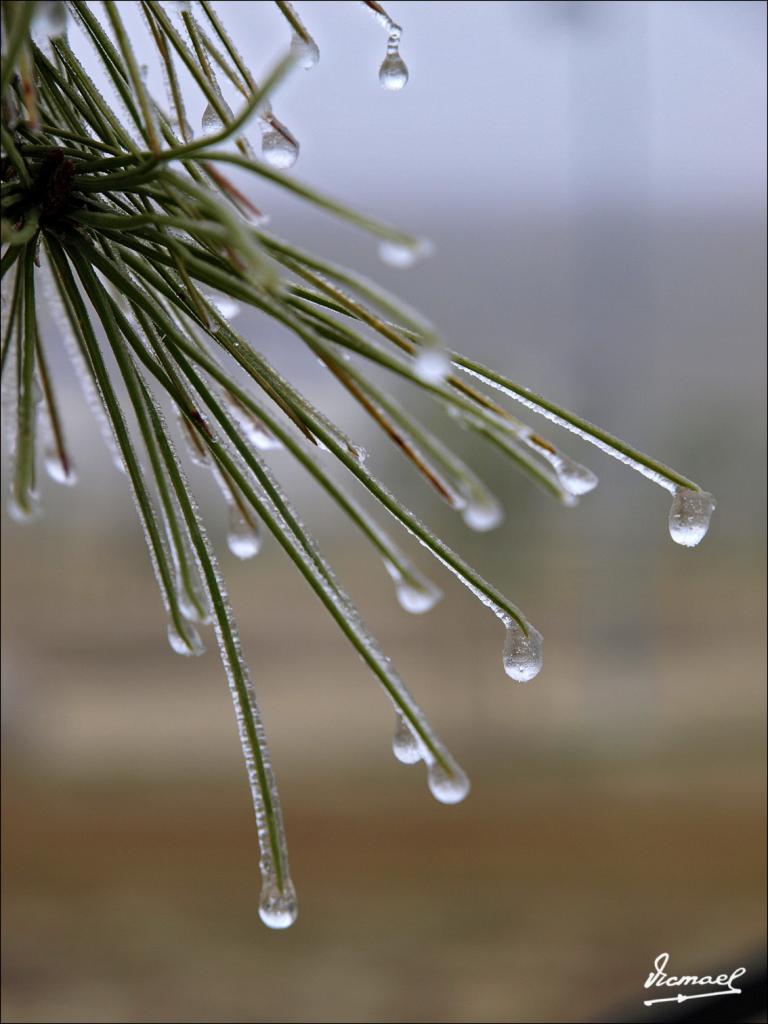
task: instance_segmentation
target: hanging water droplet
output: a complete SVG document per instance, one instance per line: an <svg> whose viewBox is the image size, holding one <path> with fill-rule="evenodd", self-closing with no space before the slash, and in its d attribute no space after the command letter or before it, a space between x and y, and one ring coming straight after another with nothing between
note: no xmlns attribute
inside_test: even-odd
<svg viewBox="0 0 768 1024"><path fill-rule="evenodd" d="M201 123L202 130L204 135L208 135L216 133L222 130L225 126L225 122L211 103L208 103L203 113ZM231 120L234 116L232 110L224 100L220 98L219 102L226 115L226 121Z"/></svg>
<svg viewBox="0 0 768 1024"><path fill-rule="evenodd" d="M298 33L294 33L292 37L290 47L291 53L296 56L298 66L304 69L310 69L318 63L320 55L317 44L310 38L303 38Z"/></svg>
<svg viewBox="0 0 768 1024"><path fill-rule="evenodd" d="M299 147L295 142L273 128L262 136L262 150L265 161L276 169L287 169L294 165L299 155Z"/></svg>
<svg viewBox="0 0 768 1024"><path fill-rule="evenodd" d="M45 468L50 478L61 485L72 486L77 482L77 476L71 461L65 464L57 450L50 450L44 454L44 462Z"/></svg>
<svg viewBox="0 0 768 1024"><path fill-rule="evenodd" d="M168 638L171 648L177 653L184 656L198 656L204 653L205 648L197 631L187 625L183 636L172 621L168 624Z"/></svg>
<svg viewBox="0 0 768 1024"><path fill-rule="evenodd" d="M185 589L181 589L177 597L179 609L186 620L204 625L210 624L212 617L207 599L199 593L195 594L195 600L191 600L191 595L187 593Z"/></svg>
<svg viewBox="0 0 768 1024"><path fill-rule="evenodd" d="M233 507L230 512L230 526L227 538L227 544L230 551L239 559L246 560L257 555L261 547L261 535L255 523L247 521L237 509Z"/></svg>
<svg viewBox="0 0 768 1024"><path fill-rule="evenodd" d="M413 764L421 760L421 755L418 742L415 736L402 713L398 710L396 714L396 721L392 744L393 752L396 759L404 764Z"/></svg>
<svg viewBox="0 0 768 1024"><path fill-rule="evenodd" d="M469 779L461 769L456 767L449 771L442 767L436 760L428 767L428 785L433 796L440 802L446 804L453 804L462 801L468 794L470 787Z"/></svg>
<svg viewBox="0 0 768 1024"><path fill-rule="evenodd" d="M390 562L385 561L385 568L395 583L397 599L402 608L412 614L423 614L431 610L443 596L439 588L430 581L418 574L413 570L407 575Z"/></svg>
<svg viewBox="0 0 768 1024"><path fill-rule="evenodd" d="M560 483L565 490L574 496L581 496L593 490L598 485L598 476L588 468L559 453L551 462L556 472Z"/></svg>
<svg viewBox="0 0 768 1024"><path fill-rule="evenodd" d="M669 514L669 531L672 538L676 543L686 547L694 547L703 539L708 530L712 513L717 505L714 497L709 493L686 488L676 488Z"/></svg>
<svg viewBox="0 0 768 1024"><path fill-rule="evenodd" d="M516 620L511 620L507 628L503 654L503 663L506 674L516 681L521 682L530 682L541 670L543 658L542 643L542 635L528 623L527 634Z"/></svg>
<svg viewBox="0 0 768 1024"><path fill-rule="evenodd" d="M494 529L503 521L504 515L503 507L491 493L484 489L467 494L468 501L461 514L466 525L471 529L478 532L485 532Z"/></svg>
<svg viewBox="0 0 768 1024"><path fill-rule="evenodd" d="M396 45L391 52L388 46L388 51L379 69L379 82L386 89L390 91L399 91L407 84L409 77L407 66L400 55Z"/></svg>
<svg viewBox="0 0 768 1024"><path fill-rule="evenodd" d="M257 448L262 451L275 450L281 449L283 446L282 442L274 435L268 431L264 425L254 419L249 422L246 432L249 441Z"/></svg>
<svg viewBox="0 0 768 1024"><path fill-rule="evenodd" d="M429 256L433 248L432 244L425 238L407 242L395 242L391 240L382 241L379 246L378 252L382 261L394 267L403 268L409 267L419 260Z"/></svg>
<svg viewBox="0 0 768 1024"><path fill-rule="evenodd" d="M264 924L273 929L283 929L292 925L298 917L298 908L296 895L293 883L287 879L281 892L274 879L268 879L262 889L259 910L259 915Z"/></svg>
<svg viewBox="0 0 768 1024"><path fill-rule="evenodd" d="M218 293L214 294L210 293L205 295L223 318L229 321L238 316L242 308L241 304L236 300L226 295Z"/></svg>
<svg viewBox="0 0 768 1024"><path fill-rule="evenodd" d="M9 497L7 505L9 515L12 520L21 524L30 523L40 518L42 514L42 509L40 504L39 497L36 493L30 492L27 496L27 501L25 505L20 504L13 496Z"/></svg>
<svg viewBox="0 0 768 1024"><path fill-rule="evenodd" d="M417 376L423 381L427 383L437 384L443 381L451 371L451 361L447 352L442 348L431 346L420 349L417 355L414 368Z"/></svg>

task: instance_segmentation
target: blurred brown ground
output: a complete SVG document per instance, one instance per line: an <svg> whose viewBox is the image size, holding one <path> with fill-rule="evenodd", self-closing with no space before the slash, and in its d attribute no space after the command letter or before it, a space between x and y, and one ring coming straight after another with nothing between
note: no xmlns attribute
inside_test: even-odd
<svg viewBox="0 0 768 1024"><path fill-rule="evenodd" d="M704 557L692 576L667 570L656 577L655 605L644 620L608 627L599 650L585 650L578 609L590 574L586 558L536 554L538 580L526 579L527 604L550 613L546 670L532 686L514 688L499 669L501 631L448 581L445 604L421 620L399 612L375 561L337 551L349 588L376 612L376 629L473 779L473 792L464 804L446 809L429 798L421 770L397 765L388 751L391 717L375 686L292 574L268 549L249 567L225 560L277 762L301 913L289 933L270 933L259 924L256 840L224 681L214 655L187 662L167 650L145 558L104 538L58 543L41 526L6 533L4 632L12 639L4 811L5 1021L585 1021L637 999L652 958L664 948L690 966L735 961L762 939L763 841L759 680L762 670L760 578L744 564L737 570ZM634 575L630 561L613 566L616 578ZM731 626L721 628L725 600Z"/></svg>

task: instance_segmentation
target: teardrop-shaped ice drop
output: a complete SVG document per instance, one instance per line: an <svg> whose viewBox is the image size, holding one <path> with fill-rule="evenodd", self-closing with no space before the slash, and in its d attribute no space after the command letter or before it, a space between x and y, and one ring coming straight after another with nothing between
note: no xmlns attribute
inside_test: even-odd
<svg viewBox="0 0 768 1024"><path fill-rule="evenodd" d="M506 636L503 653L503 663L506 674L517 682L530 682L541 670L543 660L542 641L542 635L528 623L527 632L513 619L507 627Z"/></svg>
<svg viewBox="0 0 768 1024"><path fill-rule="evenodd" d="M379 69L379 82L386 89L390 91L399 91L407 84L409 76L407 67L396 48L392 50L389 49Z"/></svg>
<svg viewBox="0 0 768 1024"><path fill-rule="evenodd" d="M598 477L593 471L569 458L560 454L553 463L559 481L563 488L570 494L578 497L587 493L594 489L598 483Z"/></svg>
<svg viewBox="0 0 768 1024"><path fill-rule="evenodd" d="M203 113L201 123L202 131L204 135L208 135L216 133L222 130L225 126L225 122L211 103L208 103ZM231 120L234 116L231 109L222 98L219 101L227 116L227 120Z"/></svg>
<svg viewBox="0 0 768 1024"><path fill-rule="evenodd" d="M444 804L453 804L462 801L468 794L470 787L469 779L463 771L457 766L450 770L443 768L436 760L428 767L428 786L435 799Z"/></svg>
<svg viewBox="0 0 768 1024"><path fill-rule="evenodd" d="M42 511L38 493L28 493L26 500L26 504L22 505L12 496L9 497L7 506L9 515L14 521L23 524L35 521L41 517Z"/></svg>
<svg viewBox="0 0 768 1024"><path fill-rule="evenodd" d="M408 242L397 242L390 240L381 242L378 249L379 255L383 262L398 268L408 268L419 260L428 256L432 252L433 246L427 239L419 239Z"/></svg>
<svg viewBox="0 0 768 1024"><path fill-rule="evenodd" d="M231 553L240 559L247 560L257 555L261 547L261 536L257 526L253 523L249 522L237 511L233 510L230 515L230 527L227 537L227 544Z"/></svg>
<svg viewBox="0 0 768 1024"><path fill-rule="evenodd" d="M694 547L703 539L708 530L712 513L716 506L716 501L710 493L685 488L676 488L669 516L669 531L672 538L676 543L686 547Z"/></svg>
<svg viewBox="0 0 768 1024"><path fill-rule="evenodd" d="M275 450L280 450L283 446L282 441L273 434L268 431L264 425L255 420L251 421L246 429L248 440L257 448L262 451Z"/></svg>
<svg viewBox="0 0 768 1024"><path fill-rule="evenodd" d="M259 908L259 915L264 924L273 929L285 929L294 923L298 915L298 908L296 894L293 884L289 879L285 881L282 890L278 887L277 882L271 879L266 881L262 890Z"/></svg>
<svg viewBox="0 0 768 1024"><path fill-rule="evenodd" d="M240 312L242 308L240 303L227 295L221 294L213 294L207 296L209 300L214 306L222 317L229 321L234 319Z"/></svg>
<svg viewBox="0 0 768 1024"><path fill-rule="evenodd" d="M44 457L44 463L46 471L51 479L60 484L66 486L73 486L77 481L77 475L70 460L66 465L57 451L52 450L47 452Z"/></svg>
<svg viewBox="0 0 768 1024"><path fill-rule="evenodd" d="M419 761L421 757L418 742L416 738L402 713L397 710L396 715L396 722L392 745L394 755L397 760L404 764L413 764Z"/></svg>
<svg viewBox="0 0 768 1024"><path fill-rule="evenodd" d="M206 625L211 623L212 619L211 612L207 598L200 593L194 593L195 600L193 601L188 593L184 589L180 590L177 598L180 612L188 621Z"/></svg>
<svg viewBox="0 0 768 1024"><path fill-rule="evenodd" d="M433 608L443 596L438 587L415 570L405 573L393 564L385 560L385 567L395 584L397 599L403 609L413 614L424 614Z"/></svg>
<svg viewBox="0 0 768 1024"><path fill-rule="evenodd" d="M468 496L468 501L461 513L465 524L471 529L478 532L485 532L494 529L503 521L504 515L503 507L491 493L484 490Z"/></svg>
<svg viewBox="0 0 768 1024"><path fill-rule="evenodd" d="M412 614L424 614L431 610L441 599L442 593L437 587L427 581L422 584L418 584L411 581L403 580L396 585L396 595L399 603L404 610Z"/></svg>
<svg viewBox="0 0 768 1024"><path fill-rule="evenodd" d="M270 130L262 136L262 151L265 161L270 164L273 168L282 170L290 168L297 160L299 153L299 149L297 144L277 130Z"/></svg>
<svg viewBox="0 0 768 1024"><path fill-rule="evenodd" d="M199 635L195 629L188 625L185 626L185 631L184 635L176 628L175 624L171 621L168 626L168 638L171 648L178 654L185 656L198 656L204 653L205 648Z"/></svg>
<svg viewBox="0 0 768 1024"><path fill-rule="evenodd" d="M290 47L291 53L295 55L298 66L304 69L310 69L318 63L320 55L317 44L310 38L303 38L298 33L294 33L292 37Z"/></svg>
<svg viewBox="0 0 768 1024"><path fill-rule="evenodd" d="M449 355L442 347L430 346L421 349L417 354L414 367L417 376L426 383L438 384L447 377L451 369L451 361Z"/></svg>

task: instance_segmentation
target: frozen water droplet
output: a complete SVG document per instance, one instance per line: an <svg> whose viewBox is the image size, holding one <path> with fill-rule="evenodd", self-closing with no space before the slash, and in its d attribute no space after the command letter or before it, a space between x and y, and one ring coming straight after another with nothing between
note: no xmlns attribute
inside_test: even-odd
<svg viewBox="0 0 768 1024"><path fill-rule="evenodd" d="M392 744L393 752L396 759L404 764L413 764L421 760L421 755L418 742L416 738L402 713L397 710L395 729Z"/></svg>
<svg viewBox="0 0 768 1024"><path fill-rule="evenodd" d="M593 490L598 485L598 478L594 472L566 456L559 454L553 462L553 466L557 474L560 483L567 492L574 496L581 496Z"/></svg>
<svg viewBox="0 0 768 1024"><path fill-rule="evenodd" d="M669 516L669 531L672 538L676 543L686 547L694 547L703 539L708 530L712 513L717 503L710 493L684 488L676 488Z"/></svg>
<svg viewBox="0 0 768 1024"><path fill-rule="evenodd" d="M407 84L409 76L408 69L395 46L393 52L389 50L379 69L379 82L386 89L390 91L399 91Z"/></svg>
<svg viewBox="0 0 768 1024"><path fill-rule="evenodd" d="M298 915L298 908L295 890L291 881L287 880L282 891L278 888L276 881L270 879L263 886L259 908L259 915L264 924L271 928L282 929L289 927L294 923Z"/></svg>
<svg viewBox="0 0 768 1024"><path fill-rule="evenodd" d="M32 522L40 518L42 514L42 509L39 502L39 497L33 493L29 493L27 505L21 505L12 495L8 500L8 512L11 519L21 524Z"/></svg>
<svg viewBox="0 0 768 1024"><path fill-rule="evenodd" d="M224 294L210 294L206 296L223 318L229 321L234 319L240 312L242 307L239 302Z"/></svg>
<svg viewBox="0 0 768 1024"><path fill-rule="evenodd" d="M191 12L191 4L190 0L167 0L167 6L179 13L185 12L187 13Z"/></svg>
<svg viewBox="0 0 768 1024"><path fill-rule="evenodd" d="M397 599L403 609L413 614L422 614L430 611L442 597L442 593L437 586L414 570L406 575L392 563L384 561L385 568L395 583Z"/></svg>
<svg viewBox="0 0 768 1024"><path fill-rule="evenodd" d="M247 436L250 442L257 448L262 451L281 449L283 446L281 441L272 434L268 432L264 426L254 420L247 426Z"/></svg>
<svg viewBox="0 0 768 1024"><path fill-rule="evenodd" d="M432 251L432 245L427 239L421 239L410 242L396 242L389 240L380 242L378 253L382 261L394 267L405 268L412 266L417 261L430 255Z"/></svg>
<svg viewBox="0 0 768 1024"><path fill-rule="evenodd" d="M396 594L398 601L402 608L412 614L423 614L431 610L442 597L442 592L435 586L427 582L421 585L403 580L396 585Z"/></svg>
<svg viewBox="0 0 768 1024"><path fill-rule="evenodd" d="M273 129L264 134L262 140L262 150L265 161L276 169L288 169L297 161L299 149L296 143L278 131Z"/></svg>
<svg viewBox="0 0 768 1024"><path fill-rule="evenodd" d="M211 623L212 619L210 610L207 606L208 603L206 598L199 594L196 594L197 604L191 600L189 595L182 589L178 595L178 601L179 609L184 617L188 621L206 625Z"/></svg>
<svg viewBox="0 0 768 1024"><path fill-rule="evenodd" d="M506 674L516 681L521 682L530 682L541 670L543 658L541 634L529 624L527 634L517 622L513 620L508 624L503 653L503 663Z"/></svg>
<svg viewBox="0 0 768 1024"><path fill-rule="evenodd" d="M227 544L231 553L240 559L247 560L257 555L261 547L261 536L258 528L246 520L237 510L233 509L230 514L230 527L227 537Z"/></svg>
<svg viewBox="0 0 768 1024"><path fill-rule="evenodd" d="M428 769L428 785L433 796L440 802L446 804L453 804L462 801L468 794L470 787L469 779L461 769L456 767L449 771L444 768L437 762L433 762Z"/></svg>
<svg viewBox="0 0 768 1024"><path fill-rule="evenodd" d="M437 347L425 347L418 352L415 362L415 372L423 382L437 384L446 378L451 370L451 362L448 354L444 349Z"/></svg>
<svg viewBox="0 0 768 1024"><path fill-rule="evenodd" d="M462 512L462 517L466 525L471 529L478 532L485 532L494 529L503 521L504 513L502 506L490 492L484 490L468 495L468 501Z"/></svg>
<svg viewBox="0 0 768 1024"><path fill-rule="evenodd" d="M202 116L201 125L204 136L216 133L222 130L225 126L225 122L210 102L206 107ZM231 120L234 116L231 109L222 98L219 101L227 116L227 120Z"/></svg>
<svg viewBox="0 0 768 1024"><path fill-rule="evenodd" d="M168 638L171 648L177 653L184 656L198 656L204 653L204 646L197 631L189 626L185 626L185 635L182 635L176 627L173 622L169 622L168 629Z"/></svg>
<svg viewBox="0 0 768 1024"><path fill-rule="evenodd" d="M396 593L398 601L402 608L412 614L424 614L432 609L442 596L441 591L436 587L422 587L410 585L404 582L397 586Z"/></svg>
<svg viewBox="0 0 768 1024"><path fill-rule="evenodd" d="M48 451L44 457L44 462L45 468L50 478L61 485L72 486L77 482L77 475L71 462L66 466L57 451Z"/></svg>
<svg viewBox="0 0 768 1024"><path fill-rule="evenodd" d="M314 40L302 38L298 33L294 33L291 40L290 49L297 59L298 66L304 69L310 69L318 63L320 55L318 47Z"/></svg>

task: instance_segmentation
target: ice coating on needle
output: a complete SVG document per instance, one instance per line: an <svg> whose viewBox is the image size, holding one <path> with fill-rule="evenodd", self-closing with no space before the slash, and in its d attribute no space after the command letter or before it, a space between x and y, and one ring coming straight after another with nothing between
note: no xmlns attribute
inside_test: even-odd
<svg viewBox="0 0 768 1024"><path fill-rule="evenodd" d="M517 682L529 682L540 672L543 660L542 641L542 635L533 627L527 624L527 632L516 620L510 620L507 629L503 653L503 663L506 674Z"/></svg>
<svg viewBox="0 0 768 1024"><path fill-rule="evenodd" d="M716 506L716 501L710 493L679 487L675 492L669 515L669 532L674 542L682 546L691 547L698 545L708 532L712 513Z"/></svg>

